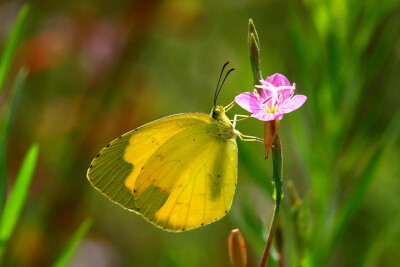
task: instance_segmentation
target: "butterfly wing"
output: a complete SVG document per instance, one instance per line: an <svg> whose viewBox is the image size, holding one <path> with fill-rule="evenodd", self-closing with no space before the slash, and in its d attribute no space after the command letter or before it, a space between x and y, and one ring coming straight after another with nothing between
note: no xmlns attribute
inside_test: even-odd
<svg viewBox="0 0 400 267"><path fill-rule="evenodd" d="M142 167L146 162L164 142L181 131L190 128L195 125L208 125L212 119L206 114L198 113L187 113L174 115L157 120L142 126L121 136L114 140L104 148L100 152L92 162L87 173L87 177L92 185L111 200L119 204L125 208L136 212L137 208L135 202L132 192L134 182Z"/></svg>
<svg viewBox="0 0 400 267"><path fill-rule="evenodd" d="M99 153L90 166L87 176L92 185L108 198L126 208L141 214L145 218L157 226L170 231L179 231L193 229L217 220L226 214L231 205L237 181L237 147L235 139L225 139L218 137L218 128L210 116L203 113L185 113L171 116L152 122L125 134L113 141Z"/></svg>
<svg viewBox="0 0 400 267"><path fill-rule="evenodd" d="M143 217L144 217L157 226L170 231L183 231L199 227L217 220L224 216L230 208L235 190L237 179L237 147L235 139L221 139L215 133L215 125L209 124L195 126L182 131L171 138L160 147L147 161L138 176L134 185L134 192L136 205Z"/></svg>

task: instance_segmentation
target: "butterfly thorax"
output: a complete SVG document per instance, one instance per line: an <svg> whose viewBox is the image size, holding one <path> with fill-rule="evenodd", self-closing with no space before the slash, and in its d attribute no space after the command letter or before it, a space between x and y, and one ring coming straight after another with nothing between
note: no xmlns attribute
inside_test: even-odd
<svg viewBox="0 0 400 267"><path fill-rule="evenodd" d="M213 108L211 112L211 116L214 120L213 127L214 125L215 131L215 135L220 138L223 139L235 139L237 136L237 132L234 128L228 117L227 117L225 113L225 109L221 106L217 106Z"/></svg>

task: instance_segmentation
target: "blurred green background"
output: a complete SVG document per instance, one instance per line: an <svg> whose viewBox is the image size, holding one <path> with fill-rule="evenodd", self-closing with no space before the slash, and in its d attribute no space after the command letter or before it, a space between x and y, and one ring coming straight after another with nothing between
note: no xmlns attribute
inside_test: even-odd
<svg viewBox="0 0 400 267"><path fill-rule="evenodd" d="M400 110L400 0L372 1L341 0L333 1L301 0L202 1L198 0L96 1L32 1L0 99L0 123L4 124L13 84L19 70L24 67L30 70L19 101L7 149L7 191L11 189L25 153L35 141L40 147L38 162L26 202L2 259L4 266L47 266L53 264L85 218L92 218L93 225L72 256L67 266L229 266L227 239L231 229L239 228L246 241L249 267L259 264L265 243L273 210L271 160L264 161L263 145L256 143L239 143L239 177L237 190L231 211L220 221L194 231L172 234L156 228L138 216L115 205L90 186L85 176L91 160L109 141L130 130L155 119L180 112L210 112L215 88L221 66L228 59L237 70L228 78L218 102L225 105L235 93L252 90L253 79L247 49L247 22L252 17L260 35L263 77L279 72L297 85L297 93L307 95L309 99L300 110L285 116L281 122L280 134L284 153L284 180L292 180L300 199L291 199L286 182L282 218L283 254L288 266L397 266L400 261L400 152L399 148ZM4 49L23 1L0 1L0 46ZM252 119L237 123L237 129L246 134L263 136L263 123ZM275 247L268 266L277 266L277 251ZM246 114L236 106L227 114L232 118L235 113Z"/></svg>

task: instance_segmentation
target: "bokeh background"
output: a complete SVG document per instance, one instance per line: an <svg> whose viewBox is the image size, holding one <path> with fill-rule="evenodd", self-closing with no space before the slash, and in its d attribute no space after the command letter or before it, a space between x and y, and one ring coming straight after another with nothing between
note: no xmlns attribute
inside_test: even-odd
<svg viewBox="0 0 400 267"><path fill-rule="evenodd" d="M0 120L3 124L13 82L21 67L28 68L29 72L19 103L8 147L7 162L7 191L11 189L25 153L34 142L40 145L39 159L25 206L2 260L3 266L49 266L56 260L79 226L87 218L92 218L93 225L69 261L68 266L229 266L227 239L231 229L239 228L246 241L249 267L259 263L269 228L273 207L271 193L272 163L263 159L263 146L257 143L239 143L239 177L237 190L231 211L220 221L194 231L176 234L165 232L153 226L138 216L115 205L91 187L86 178L86 171L93 157L111 140L128 131L157 118L181 112L210 112L215 88L221 66L228 59L236 69L227 80L218 101L225 105L235 93L252 90L253 77L248 56L247 39L248 18L253 18L260 37L263 76L281 72L297 85L297 93L308 95L308 100L300 110L285 116L281 122L280 134L284 151L284 200L282 216L282 247L287 266L354 266L397 266L400 261L400 152L399 147L400 105L400 0L373 1L341 0L334 1L302 0L201 1L145 0L141 1L105 0L59 1L30 1L30 8L0 100ZM23 1L0 1L0 47L5 46ZM263 123L252 119L237 123L237 129L246 134L263 136ZM269 266L277 266L277 250L275 246ZM290 179L298 193L298 198L292 196L288 186ZM236 106L228 115L246 114Z"/></svg>

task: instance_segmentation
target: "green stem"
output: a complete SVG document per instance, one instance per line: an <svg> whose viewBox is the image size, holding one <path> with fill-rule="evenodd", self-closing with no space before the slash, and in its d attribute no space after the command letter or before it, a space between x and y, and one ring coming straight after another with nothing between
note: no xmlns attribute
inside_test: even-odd
<svg viewBox="0 0 400 267"><path fill-rule="evenodd" d="M273 196L275 201L275 207L271 225L269 235L264 252L260 266L265 266L268 258L269 253L278 225L280 205L282 197L282 177L283 173L282 164L283 159L282 156L282 151L280 139L277 134L273 142L272 149L273 171L273 178L274 192ZM262 75L260 65L260 44L259 37L252 19L250 19L248 27L248 40L249 56L252 68L254 79L254 83L255 85L259 84L262 79Z"/></svg>
<svg viewBox="0 0 400 267"><path fill-rule="evenodd" d="M269 234L268 238L260 265L260 267L264 267L266 264L271 246L277 229L279 217L280 205L282 198L282 184L283 166L282 161L283 163L283 157L281 143L279 136L277 136L274 141L272 149L273 171L274 196L275 202L275 207Z"/></svg>

